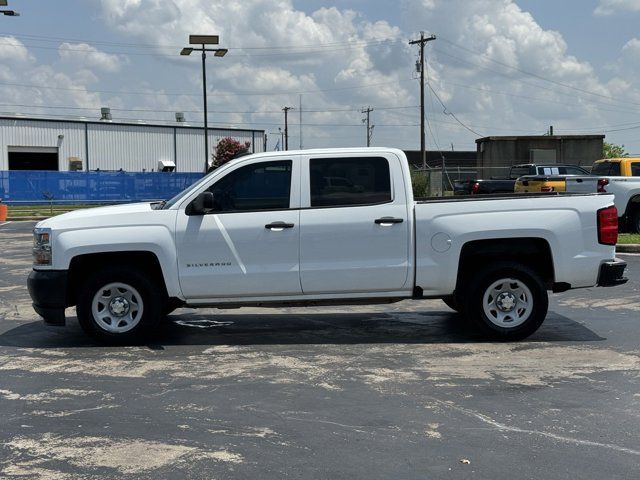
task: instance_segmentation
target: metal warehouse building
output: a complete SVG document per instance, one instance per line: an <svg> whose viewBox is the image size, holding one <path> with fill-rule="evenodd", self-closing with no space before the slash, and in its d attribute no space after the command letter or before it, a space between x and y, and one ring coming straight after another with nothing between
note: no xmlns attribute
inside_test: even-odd
<svg viewBox="0 0 640 480"><path fill-rule="evenodd" d="M0 116L0 170L109 171L149 172L158 170L160 164L174 166L177 172L202 172L204 163L204 128L177 123L162 125L142 123L126 123L111 121L70 120L29 118L21 116ZM225 137L231 137L243 143L250 142L249 152L264 152L264 130L221 129L213 128L208 130L210 152L214 151L219 140Z"/></svg>

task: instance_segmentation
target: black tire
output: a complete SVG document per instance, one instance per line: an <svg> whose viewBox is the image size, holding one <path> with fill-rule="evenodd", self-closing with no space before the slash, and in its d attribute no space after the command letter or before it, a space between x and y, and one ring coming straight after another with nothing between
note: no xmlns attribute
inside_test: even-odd
<svg viewBox="0 0 640 480"><path fill-rule="evenodd" d="M544 284L537 273L528 266L514 262L505 262L488 266L481 270L466 283L463 308L465 317L487 337L491 339L503 341L512 341L524 339L534 333L542 324L547 314L548 308L548 295ZM504 289L498 296L494 295L499 290L490 288L504 279L512 279L516 281L508 285L498 285L497 289ZM517 300L511 311L505 311L498 307L498 303L508 308L515 297ZM530 308L518 308L521 304L520 290ZM493 321L485 311L485 294L487 294L487 305L486 310L490 310ZM524 285L530 292L526 293L521 289L516 291L515 287ZM500 300L499 297L504 291L508 298ZM500 321L499 315L505 315L504 321ZM514 326L505 326L514 321ZM513 291L517 293L512 293L509 299L509 293ZM526 318L521 322L522 316Z"/></svg>
<svg viewBox="0 0 640 480"><path fill-rule="evenodd" d="M167 303L160 287L146 277L145 273L133 268L129 268L122 266L114 266L105 268L89 276L80 288L77 301L77 317L80 325L86 333L103 343L120 344L138 343L144 340L158 323L163 313L163 306ZM133 291L131 305L142 306L142 312L139 318L132 307L127 310L132 312L130 317L120 319L116 317L110 320L111 324L118 322L115 328L125 329L127 319L131 320L130 324L134 326L127 330L118 332L108 331L105 323L94 316L93 309L94 299L100 290L112 284L119 284L131 287ZM103 292L111 292L115 295L119 295L123 290L115 290L107 289ZM97 300L98 304L104 303L100 300ZM121 304L116 306L122 308ZM102 311L106 311L103 306Z"/></svg>
<svg viewBox="0 0 640 480"><path fill-rule="evenodd" d="M629 222L628 229L630 233L640 233L640 207L633 210L629 216Z"/></svg>
<svg viewBox="0 0 640 480"><path fill-rule="evenodd" d="M463 310L459 303L456 297L457 296L452 295L451 296L443 297L441 300L451 309L459 313Z"/></svg>

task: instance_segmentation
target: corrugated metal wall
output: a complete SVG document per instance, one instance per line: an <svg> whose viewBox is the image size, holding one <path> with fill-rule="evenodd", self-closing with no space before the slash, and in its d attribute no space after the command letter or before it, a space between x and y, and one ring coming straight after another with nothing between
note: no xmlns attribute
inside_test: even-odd
<svg viewBox="0 0 640 480"><path fill-rule="evenodd" d="M84 124L71 122L53 122L15 119L0 119L0 146L1 150L0 163L0 170L8 170L8 147L57 147L59 154L59 170L68 170L68 157L77 157L84 159L85 155Z"/></svg>
<svg viewBox="0 0 640 480"><path fill-rule="evenodd" d="M59 171L68 171L70 157L77 157L82 160L84 169L120 170L136 172L157 170L158 160L171 160L176 162L178 172L202 172L204 161L204 142L202 129L176 126L130 125L103 123L68 122L24 119L0 119L0 146L2 154L0 158L0 170L8 170L8 160L7 147L15 146L30 147L57 147L59 154ZM250 151L263 152L263 131L256 131L209 129L209 148L212 153L219 140L228 136L242 142L251 142ZM88 134L85 142L85 127Z"/></svg>
<svg viewBox="0 0 640 480"><path fill-rule="evenodd" d="M89 157L88 166L89 170L120 170L136 172L157 170L158 160L174 160L173 137L173 129L164 127L116 125L110 124L88 124Z"/></svg>

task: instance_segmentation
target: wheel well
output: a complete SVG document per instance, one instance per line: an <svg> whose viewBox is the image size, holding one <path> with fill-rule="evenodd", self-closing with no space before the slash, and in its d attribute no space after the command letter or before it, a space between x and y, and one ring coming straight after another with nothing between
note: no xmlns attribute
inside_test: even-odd
<svg viewBox="0 0 640 480"><path fill-rule="evenodd" d="M493 239L473 241L465 244L462 249L459 264L456 288L460 286L462 281L482 267L497 261L508 261L522 263L538 273L548 289L552 288L554 281L554 271L553 260L550 247L546 240L538 238L507 238L503 239Z"/></svg>
<svg viewBox="0 0 640 480"><path fill-rule="evenodd" d="M167 297L167 291L159 260L154 253L143 251L126 251L124 252L117 252L99 253L80 255L73 258L70 263L68 276L67 301L68 306L76 305L77 293L77 287L88 274L95 271L108 266L124 265L128 267L134 267L145 272L149 275L149 279L153 279L164 292L165 297Z"/></svg>
<svg viewBox="0 0 640 480"><path fill-rule="evenodd" d="M631 215L640 208L640 195L634 195L629 201L626 214Z"/></svg>

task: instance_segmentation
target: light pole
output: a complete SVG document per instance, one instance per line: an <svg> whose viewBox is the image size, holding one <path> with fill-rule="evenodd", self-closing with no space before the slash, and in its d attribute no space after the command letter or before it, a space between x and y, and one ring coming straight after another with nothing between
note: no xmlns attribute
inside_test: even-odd
<svg viewBox="0 0 640 480"><path fill-rule="evenodd" d="M0 10L0 13L6 16L19 16L21 15L17 12L12 10ZM7 7L8 5L8 1L6 0L0 0L0 7Z"/></svg>
<svg viewBox="0 0 640 480"><path fill-rule="evenodd" d="M204 125L205 147L205 159L204 172L206 175L209 165L208 129L207 101L206 78L206 51L214 52L214 57L223 57L227 54L228 50L223 48L207 48L206 45L217 45L219 42L219 37L216 35L189 35L189 43L192 45L201 45L201 47L186 47L181 50L180 55L184 56L188 56L194 51L202 52L202 75L203 91L204 113Z"/></svg>

